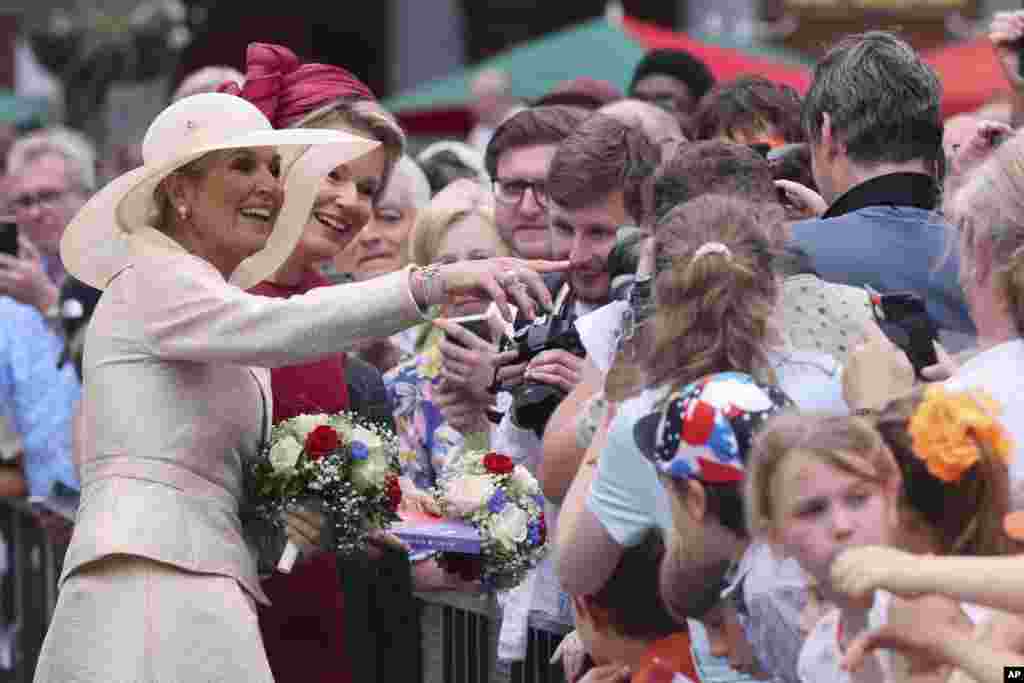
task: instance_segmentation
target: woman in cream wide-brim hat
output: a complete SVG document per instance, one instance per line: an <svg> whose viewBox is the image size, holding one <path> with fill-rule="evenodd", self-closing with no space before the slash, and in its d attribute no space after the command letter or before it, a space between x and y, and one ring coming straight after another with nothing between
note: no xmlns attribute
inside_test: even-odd
<svg viewBox="0 0 1024 683"><path fill-rule="evenodd" d="M324 174L372 150L379 143L330 130L276 130L256 107L232 94L208 93L181 99L156 116L143 141L143 166L112 181L83 207L66 231L60 250L69 273L104 292L89 324L83 362L85 443L81 467L82 497L74 534L66 555L58 603L35 670L36 682L272 681L259 634L254 601L267 602L259 584L257 562L241 522L243 463L260 456L272 410L266 368L306 361L343 349L365 336L385 336L422 320L421 311L454 295L478 294L531 311L551 301L536 272L566 265L505 259L461 263L434 269L406 269L365 283L323 288L285 300L249 295L243 290L278 269L299 237Z"/></svg>

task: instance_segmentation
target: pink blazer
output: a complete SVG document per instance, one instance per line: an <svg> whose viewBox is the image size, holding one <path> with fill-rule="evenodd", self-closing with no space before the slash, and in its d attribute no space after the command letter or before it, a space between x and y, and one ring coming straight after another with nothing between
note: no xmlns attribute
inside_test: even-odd
<svg viewBox="0 0 1024 683"><path fill-rule="evenodd" d="M142 556L190 571L233 576L257 601L270 604L259 585L255 559L243 536L239 515L243 463L257 457L271 413L268 368L303 362L341 351L365 338L383 337L423 320L408 288L408 273L404 270L363 283L319 288L286 300L250 295L228 283L214 267L165 238L163 249L148 248L110 283L97 306L88 330L83 364L86 431L90 436L81 467L82 495L78 518L62 571L61 583L81 565L115 553Z"/></svg>

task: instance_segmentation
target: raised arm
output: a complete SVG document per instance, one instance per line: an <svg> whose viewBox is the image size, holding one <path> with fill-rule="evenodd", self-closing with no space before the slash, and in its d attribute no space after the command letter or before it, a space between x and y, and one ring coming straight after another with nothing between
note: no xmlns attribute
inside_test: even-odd
<svg viewBox="0 0 1024 683"><path fill-rule="evenodd" d="M833 584L839 590L852 596L861 596L877 589L887 590L900 595L939 594L956 600L1024 614L1024 556L974 557L949 556L933 557L921 557L891 548L869 546L847 550L837 558L832 569Z"/></svg>
<svg viewBox="0 0 1024 683"><path fill-rule="evenodd" d="M605 528L587 503L593 482L598 472L597 459L607 445L609 418L600 426L566 495L559 518L555 548L557 553L556 567L562 588L571 595L585 595L597 592L613 573L625 549L612 536Z"/></svg>
<svg viewBox="0 0 1024 683"><path fill-rule="evenodd" d="M128 298L141 313L142 335L153 354L167 359L206 362L220 362L270 367L308 361L343 350L367 339L386 336L422 320L421 309L445 302L451 296L468 294L493 298L504 310L511 300L522 310L533 312L551 304L550 296L533 267L542 271L564 268L564 262L541 262L502 258L459 263L413 271L407 269L359 283L317 288L306 294L281 300L251 295L227 284L215 269L199 259L184 254L137 265L112 286L118 296Z"/></svg>
<svg viewBox="0 0 1024 683"><path fill-rule="evenodd" d="M590 408L590 400L603 388L603 376L594 364L588 361L584 365L581 381L556 408L545 430L543 441L543 456L539 467L538 478L545 496L553 502L560 503L566 495L590 444L581 442L577 424L582 412Z"/></svg>

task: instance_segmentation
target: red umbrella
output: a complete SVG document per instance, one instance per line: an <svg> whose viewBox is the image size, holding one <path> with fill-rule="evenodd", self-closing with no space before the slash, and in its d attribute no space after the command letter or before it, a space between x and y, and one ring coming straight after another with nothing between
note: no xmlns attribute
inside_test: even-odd
<svg viewBox="0 0 1024 683"><path fill-rule="evenodd" d="M742 75L759 75L773 81L791 86L803 95L810 84L810 70L805 66L786 63L766 57L759 56L748 51L718 46L696 40L686 35L626 16L621 23L625 31L648 49L664 48L684 50L705 61L718 81L728 81Z"/></svg>
<svg viewBox="0 0 1024 683"><path fill-rule="evenodd" d="M944 117L975 110L988 102L1001 91L1006 91L1010 88L991 42L985 36L968 41L930 50L924 53L924 58L938 73L943 86L943 100L942 105Z"/></svg>

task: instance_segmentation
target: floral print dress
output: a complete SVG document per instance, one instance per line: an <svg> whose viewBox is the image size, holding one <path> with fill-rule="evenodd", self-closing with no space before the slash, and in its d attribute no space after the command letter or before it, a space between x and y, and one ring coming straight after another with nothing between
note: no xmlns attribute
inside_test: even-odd
<svg viewBox="0 0 1024 683"><path fill-rule="evenodd" d="M442 478L450 459L464 440L463 435L447 424L434 398L441 381L441 353L436 343L428 346L425 350L384 374L384 383L395 412L394 416L400 442L400 458L403 472L420 490L430 490Z"/></svg>

